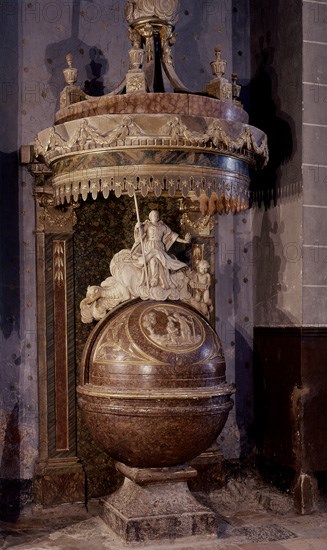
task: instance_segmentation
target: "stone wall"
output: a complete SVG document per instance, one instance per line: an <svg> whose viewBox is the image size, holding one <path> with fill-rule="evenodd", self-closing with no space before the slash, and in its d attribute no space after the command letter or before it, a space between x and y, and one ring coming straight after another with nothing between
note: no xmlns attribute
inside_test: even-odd
<svg viewBox="0 0 327 550"><path fill-rule="evenodd" d="M252 0L251 7L252 77L250 94L251 100L251 121L267 132L270 152L270 161L268 167L259 175L254 177L253 185L256 195L253 226L253 245L256 258L254 277L254 315L255 325L271 326L301 324L302 320L302 205L303 201L301 165L302 161L302 92L301 88L302 72L302 15L300 2L271 2Z"/></svg>
<svg viewBox="0 0 327 550"><path fill-rule="evenodd" d="M258 450L266 465L273 468L291 469L293 473L293 487L295 506L300 513L310 513L316 506L317 472L327 470L326 427L323 421L327 391L326 364L327 349L326 342L326 205L326 113L327 59L326 26L327 2L312 0L281 2L259 2L253 0L253 37L257 37L257 47L253 49L253 61L257 66L258 72L253 81L271 94L264 98L270 101L261 112L270 140L271 163L261 181L255 181L258 202L264 203L266 210L254 210L254 240L258 239L261 255L255 269L255 322L254 343L256 395L256 425ZM254 117L260 115L253 102ZM266 182L268 190L263 190Z"/></svg>
<svg viewBox="0 0 327 550"><path fill-rule="evenodd" d="M327 246L326 225L327 191L326 187L327 175L326 149L327 143L327 43L326 34L327 2L312 2L304 1L303 7L303 130L302 154L303 158L302 168L303 174L303 321L304 325L327 325Z"/></svg>

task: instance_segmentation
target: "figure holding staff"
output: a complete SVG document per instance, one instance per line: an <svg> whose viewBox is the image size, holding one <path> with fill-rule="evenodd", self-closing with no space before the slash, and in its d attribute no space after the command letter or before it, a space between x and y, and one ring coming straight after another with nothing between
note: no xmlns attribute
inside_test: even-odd
<svg viewBox="0 0 327 550"><path fill-rule="evenodd" d="M157 210L152 210L149 215L148 219L141 223L139 219L135 227L134 236L135 242L132 248L131 252L133 263L144 266L144 279L148 281L150 288L160 287L166 290L177 286L171 277L171 272L177 271L188 266L167 252L175 242L189 244L191 240L190 234L186 234L184 239L174 232L161 220Z"/></svg>

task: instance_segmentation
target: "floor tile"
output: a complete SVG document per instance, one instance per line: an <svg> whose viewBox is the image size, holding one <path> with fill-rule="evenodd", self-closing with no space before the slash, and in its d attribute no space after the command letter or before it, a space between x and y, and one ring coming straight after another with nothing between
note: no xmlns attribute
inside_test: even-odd
<svg viewBox="0 0 327 550"><path fill-rule="evenodd" d="M279 541L297 537L294 533L282 527L277 525L272 524L270 525L255 527L244 527L238 529L238 535L244 537L248 540L252 542L258 542Z"/></svg>
<svg viewBox="0 0 327 550"><path fill-rule="evenodd" d="M296 541L287 541L284 545L286 550L327 550L327 539L311 538L313 539L300 539Z"/></svg>
<svg viewBox="0 0 327 550"><path fill-rule="evenodd" d="M249 543L241 544L240 547L241 550L285 550L285 546L280 543L273 542L269 542L267 543Z"/></svg>

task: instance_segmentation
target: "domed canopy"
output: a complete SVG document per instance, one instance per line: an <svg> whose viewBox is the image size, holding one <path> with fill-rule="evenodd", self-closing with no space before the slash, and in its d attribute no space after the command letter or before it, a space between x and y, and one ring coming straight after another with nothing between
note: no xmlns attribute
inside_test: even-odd
<svg viewBox="0 0 327 550"><path fill-rule="evenodd" d="M268 160L267 139L265 133L248 124L248 116L239 100L240 88L236 73L232 73L231 83L224 75L226 65L220 47L215 48L215 60L211 62L213 78L200 93L189 90L175 72L171 49L175 41L174 27L179 9L179 0L127 0L125 12L129 26L129 36L132 46L129 52L129 68L124 79L116 89L101 97L88 95L76 85L77 71L72 65L72 55L67 56L68 67L64 71L66 85L60 96L60 109L56 116L55 125L40 132L35 141L35 156L51 173L51 187L56 205L86 200L90 194L94 200L101 194L107 199L111 191L118 197L122 194L185 196L206 193L209 197L214 193L213 205L218 213L241 212L249 207L250 166L264 167ZM166 92L167 78L170 83Z"/></svg>

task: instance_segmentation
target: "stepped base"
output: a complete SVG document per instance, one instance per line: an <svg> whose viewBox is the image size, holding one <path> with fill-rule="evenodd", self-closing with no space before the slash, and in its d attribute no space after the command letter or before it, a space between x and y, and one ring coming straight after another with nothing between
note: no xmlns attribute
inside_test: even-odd
<svg viewBox="0 0 327 550"><path fill-rule="evenodd" d="M101 517L112 530L126 542L138 542L204 535L216 537L216 525L215 514L209 509L198 502L189 491L186 480L196 476L196 470L190 467L175 468L145 469L130 468L117 462L116 468L125 475L124 483L118 491L102 500L102 510Z"/></svg>

